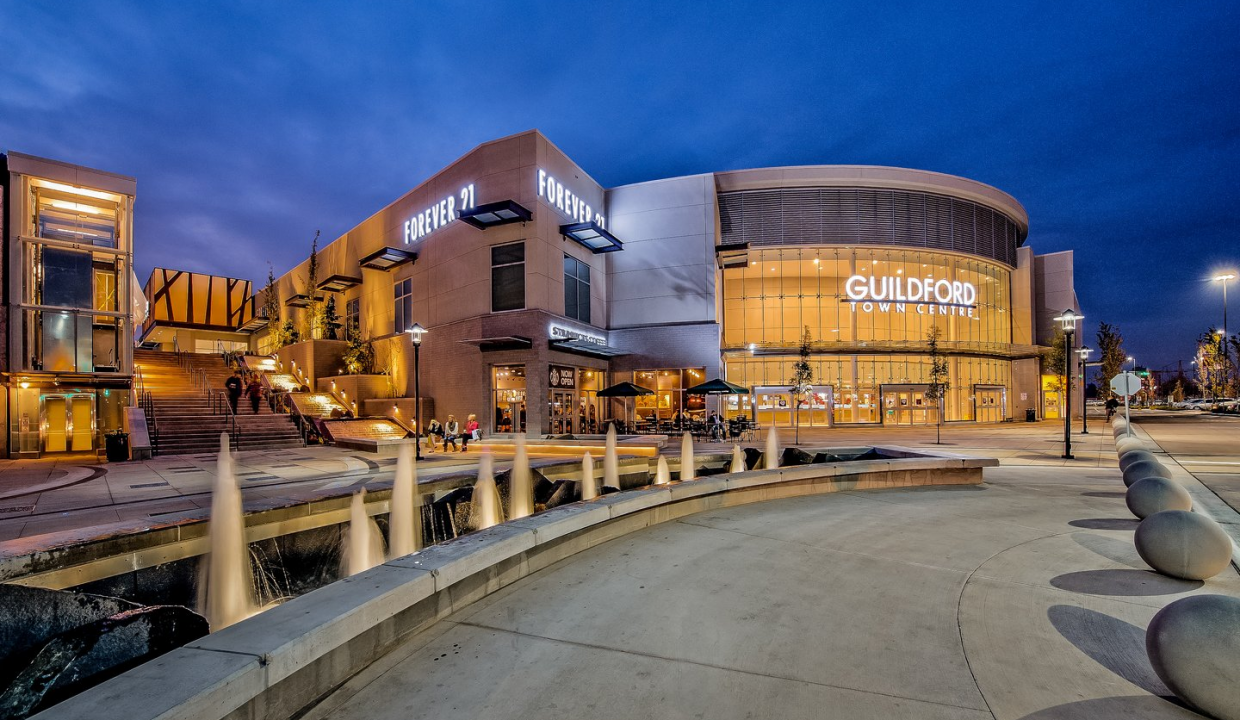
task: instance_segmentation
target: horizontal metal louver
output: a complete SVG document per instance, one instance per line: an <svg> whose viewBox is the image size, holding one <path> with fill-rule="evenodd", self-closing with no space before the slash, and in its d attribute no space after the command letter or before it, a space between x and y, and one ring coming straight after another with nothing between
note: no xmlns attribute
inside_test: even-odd
<svg viewBox="0 0 1240 720"><path fill-rule="evenodd" d="M951 197L907 191L863 188L790 188L731 192L718 196L722 245L748 243L752 246L803 245L890 245L954 251L995 259L1014 267L1020 235L1014 222L991 208Z"/></svg>

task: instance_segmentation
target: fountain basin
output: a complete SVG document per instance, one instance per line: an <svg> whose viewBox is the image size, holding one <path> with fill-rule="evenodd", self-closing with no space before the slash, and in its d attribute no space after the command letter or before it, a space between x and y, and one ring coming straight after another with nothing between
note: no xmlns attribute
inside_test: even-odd
<svg viewBox="0 0 1240 720"><path fill-rule="evenodd" d="M129 720L164 717L204 718L247 717L275 720L293 716L415 633L433 625L437 620L563 558L638 529L715 508L788 497L856 490L981 483L983 467L999 465L997 460L883 447L878 458L736 473L606 495L595 500L567 505L451 540L324 587L241 622L96 687L55 707L57 717Z"/></svg>

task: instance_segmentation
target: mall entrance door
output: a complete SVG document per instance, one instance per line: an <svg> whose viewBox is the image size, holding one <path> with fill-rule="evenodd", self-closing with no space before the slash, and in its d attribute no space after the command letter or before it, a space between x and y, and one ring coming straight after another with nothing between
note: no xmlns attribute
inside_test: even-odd
<svg viewBox="0 0 1240 720"><path fill-rule="evenodd" d="M937 422L937 409L933 401L926 397L930 386L922 384L913 385L882 385L883 423L887 425L905 426L922 425L931 425Z"/></svg>
<svg viewBox="0 0 1240 720"><path fill-rule="evenodd" d="M980 423L991 422L1002 422L1007 418L1006 407L1006 390L1005 386L981 385L974 385L974 415L975 421Z"/></svg>
<svg viewBox="0 0 1240 720"><path fill-rule="evenodd" d="M574 391L554 390L550 393L551 398L549 411L550 425L550 433L555 434L570 434L574 432L573 425L575 410L575 395Z"/></svg>
<svg viewBox="0 0 1240 720"><path fill-rule="evenodd" d="M47 429L43 437L43 452L89 451L93 449L95 417L94 394L66 394L44 396L41 417L43 427Z"/></svg>

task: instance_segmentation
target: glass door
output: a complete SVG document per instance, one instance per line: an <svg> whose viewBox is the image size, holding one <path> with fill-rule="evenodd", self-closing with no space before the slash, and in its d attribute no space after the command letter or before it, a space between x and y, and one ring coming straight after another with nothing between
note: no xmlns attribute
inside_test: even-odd
<svg viewBox="0 0 1240 720"><path fill-rule="evenodd" d="M884 416L883 423L897 426L930 425L937 421L937 409L932 401L926 397L927 385L883 385L882 390Z"/></svg>
<svg viewBox="0 0 1240 720"><path fill-rule="evenodd" d="M550 420L550 433L555 434L572 434L573 432L574 393L570 391L551 391L550 410L549 414Z"/></svg>
<svg viewBox="0 0 1240 720"><path fill-rule="evenodd" d="M975 387L974 399L975 409L974 416L977 422L1001 422L1006 419L1006 388L1002 386L985 386L979 385Z"/></svg>
<svg viewBox="0 0 1240 720"><path fill-rule="evenodd" d="M93 395L87 394L75 395L49 395L44 398L41 421L43 432L43 452L91 451L94 446L95 409Z"/></svg>

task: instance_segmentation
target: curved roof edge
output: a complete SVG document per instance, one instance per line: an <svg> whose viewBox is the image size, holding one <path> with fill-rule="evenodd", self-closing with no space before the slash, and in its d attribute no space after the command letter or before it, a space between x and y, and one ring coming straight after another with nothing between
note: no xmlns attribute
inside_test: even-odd
<svg viewBox="0 0 1240 720"><path fill-rule="evenodd" d="M950 196L975 202L991 208L1007 216L1020 227L1023 239L1028 234L1029 222L1026 210L1014 197L998 189L980 182L957 176L930 171L883 166L843 165L808 165L747 169L714 173L718 193L738 191L804 187L858 187L915 190Z"/></svg>

